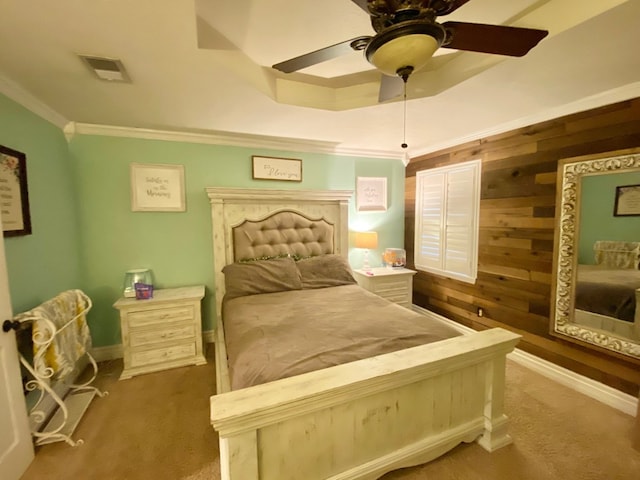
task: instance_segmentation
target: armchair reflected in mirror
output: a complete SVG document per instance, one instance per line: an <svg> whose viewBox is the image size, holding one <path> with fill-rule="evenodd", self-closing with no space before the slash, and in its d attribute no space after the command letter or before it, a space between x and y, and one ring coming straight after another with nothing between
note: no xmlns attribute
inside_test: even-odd
<svg viewBox="0 0 640 480"><path fill-rule="evenodd" d="M560 160L558 167L554 261L554 280L552 294L551 334L570 340L640 359L640 215L616 215L620 186L640 184L640 148ZM640 199L630 195L625 206L633 212L640 208Z"/></svg>

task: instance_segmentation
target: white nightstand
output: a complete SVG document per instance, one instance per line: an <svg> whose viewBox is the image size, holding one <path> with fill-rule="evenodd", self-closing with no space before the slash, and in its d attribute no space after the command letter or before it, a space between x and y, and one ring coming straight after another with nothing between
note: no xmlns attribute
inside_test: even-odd
<svg viewBox="0 0 640 480"><path fill-rule="evenodd" d="M388 300L403 306L407 308L411 308L412 302L412 278L417 272L403 268L392 268L380 267L371 269L369 274L362 270L354 270L354 276L359 285L368 290Z"/></svg>
<svg viewBox="0 0 640 480"><path fill-rule="evenodd" d="M136 375L187 365L198 365L206 363L203 351L201 316L201 301L204 296L204 286L186 287L154 290L152 299L137 300L133 298L121 298L112 305L120 311L122 341L124 358L124 369L119 379L126 379Z"/></svg>

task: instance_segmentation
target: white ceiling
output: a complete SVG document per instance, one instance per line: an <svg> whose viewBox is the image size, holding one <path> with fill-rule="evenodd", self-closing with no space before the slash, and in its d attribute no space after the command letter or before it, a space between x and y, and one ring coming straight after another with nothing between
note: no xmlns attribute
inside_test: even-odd
<svg viewBox="0 0 640 480"><path fill-rule="evenodd" d="M0 0L0 91L33 109L47 110L59 125L67 122L214 135L237 136L241 144L245 135L275 137L274 146L285 145L282 139L293 139L295 144L323 145L339 153L397 157L412 156L473 138L640 94L640 27L640 0L473 0L440 21L454 20L548 29L551 34L525 57L513 58L441 49L426 70L410 77L406 127L407 153L399 147L403 140L403 104L399 101L377 104L379 77L358 51L296 74L284 75L271 69L269 65L319 48L373 32L366 14L350 0L297 1L293 0L56 0ZM99 81L77 57L77 53L121 59L132 80L132 84Z"/></svg>

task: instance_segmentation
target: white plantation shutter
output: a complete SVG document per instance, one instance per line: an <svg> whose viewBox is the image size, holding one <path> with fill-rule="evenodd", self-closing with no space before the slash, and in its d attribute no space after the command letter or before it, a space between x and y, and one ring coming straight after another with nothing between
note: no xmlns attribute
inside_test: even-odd
<svg viewBox="0 0 640 480"><path fill-rule="evenodd" d="M477 274L477 253L480 188L480 159L456 165L418 172L416 182L416 232L414 261L416 268L474 284Z"/></svg>
<svg viewBox="0 0 640 480"><path fill-rule="evenodd" d="M416 267L443 269L442 235L444 228L442 213L444 202L444 193L446 175L438 174L427 176L421 176L422 172L418 172L416 199L416 222L415 261Z"/></svg>

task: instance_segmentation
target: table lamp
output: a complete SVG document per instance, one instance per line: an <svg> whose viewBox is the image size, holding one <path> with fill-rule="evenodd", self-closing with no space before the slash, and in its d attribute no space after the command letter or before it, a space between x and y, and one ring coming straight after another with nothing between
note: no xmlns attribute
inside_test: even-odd
<svg viewBox="0 0 640 480"><path fill-rule="evenodd" d="M377 232L371 231L365 232L355 232L355 247L364 249L364 259L362 269L366 272L372 271L369 262L369 249L376 249L378 245L378 241Z"/></svg>

